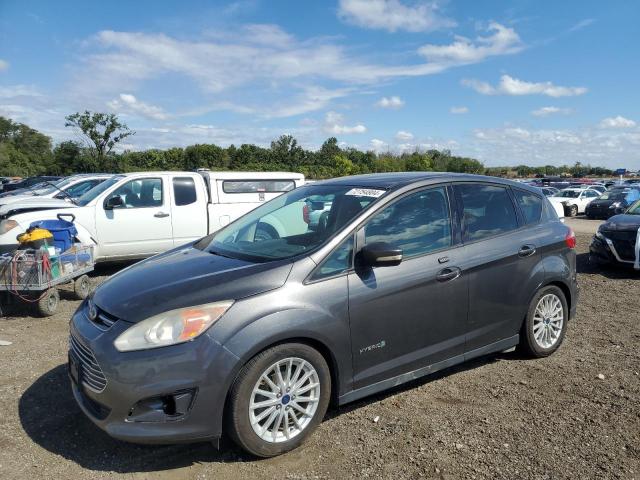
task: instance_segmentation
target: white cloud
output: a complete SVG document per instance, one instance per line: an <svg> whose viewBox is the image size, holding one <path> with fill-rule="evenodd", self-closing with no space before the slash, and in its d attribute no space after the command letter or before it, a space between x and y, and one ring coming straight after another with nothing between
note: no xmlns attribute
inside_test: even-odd
<svg viewBox="0 0 640 480"><path fill-rule="evenodd" d="M572 33L587 27L593 24L596 20L592 18L588 18L580 21L568 29L567 33Z"/></svg>
<svg viewBox="0 0 640 480"><path fill-rule="evenodd" d="M155 120L165 120L170 116L161 108L138 100L134 95L130 94L120 93L119 98L107 102L107 106L118 113L138 115Z"/></svg>
<svg viewBox="0 0 640 480"><path fill-rule="evenodd" d="M520 164L537 165L553 165L572 164L578 161L583 163L611 168L626 168L635 169L639 168L637 152L640 147L640 130L636 128L632 130L614 132L610 131L603 131L593 127L570 129L528 129L516 126L508 126L500 128L475 130L473 138L464 143L464 150L456 153L469 155L484 161L489 165L515 165Z"/></svg>
<svg viewBox="0 0 640 480"><path fill-rule="evenodd" d="M43 97L42 93L35 87L31 85L16 84L14 85L0 85L0 99L13 99L19 97Z"/></svg>
<svg viewBox="0 0 640 480"><path fill-rule="evenodd" d="M563 115L567 115L573 112L570 108L563 108L552 106L545 106L547 107L542 107L531 112L532 115L540 117L544 117L557 114Z"/></svg>
<svg viewBox="0 0 640 480"><path fill-rule="evenodd" d="M636 122L630 119L617 115L619 116L604 118L600 123L600 127L607 129L621 129L632 128L636 126Z"/></svg>
<svg viewBox="0 0 640 480"><path fill-rule="evenodd" d="M0 72L7 70L9 67L9 63L6 61L2 59L0 59Z"/></svg>
<svg viewBox="0 0 640 480"><path fill-rule="evenodd" d="M457 36L452 44L446 45L435 45L429 44L423 46L417 51L431 62L458 65L477 63L489 57L516 53L522 50L523 45L519 36L514 29L506 27L493 21L488 28L487 32L494 32L491 36L477 37L475 43L465 37Z"/></svg>
<svg viewBox="0 0 640 480"><path fill-rule="evenodd" d="M357 134L365 133L367 130L365 126L361 124L350 126L344 125L344 119L343 115L333 111L331 111L326 113L323 129L325 133L334 135Z"/></svg>
<svg viewBox="0 0 640 480"><path fill-rule="evenodd" d="M395 138L398 141L402 142L406 142L412 140L415 136L411 133L406 131L401 130L396 133Z"/></svg>
<svg viewBox="0 0 640 480"><path fill-rule="evenodd" d="M436 2L419 1L410 6L405 4L398 0L340 0L339 4L338 15L341 19L349 23L366 28L375 29L381 29L393 32L400 30L415 32L431 31L443 28L452 27L456 25L454 21L439 14Z"/></svg>
<svg viewBox="0 0 640 480"><path fill-rule="evenodd" d="M375 138L370 141L370 146L372 150L378 153L383 152L385 152L389 150L389 144L379 139Z"/></svg>
<svg viewBox="0 0 640 480"><path fill-rule="evenodd" d="M520 80L507 75L502 75L498 86L494 87L488 83L473 79L463 79L461 83L466 86L484 95L511 95L515 96L528 95L544 95L552 97L576 96L585 94L588 91L586 87L575 87L557 86L550 82L541 82L537 83Z"/></svg>
<svg viewBox="0 0 640 480"><path fill-rule="evenodd" d="M455 114L465 114L469 112L469 111L468 107L464 106L454 106L450 108L450 113Z"/></svg>
<svg viewBox="0 0 640 480"><path fill-rule="evenodd" d="M376 104L378 107L392 109L399 109L405 105L405 101L398 96L392 96L390 97L382 97Z"/></svg>

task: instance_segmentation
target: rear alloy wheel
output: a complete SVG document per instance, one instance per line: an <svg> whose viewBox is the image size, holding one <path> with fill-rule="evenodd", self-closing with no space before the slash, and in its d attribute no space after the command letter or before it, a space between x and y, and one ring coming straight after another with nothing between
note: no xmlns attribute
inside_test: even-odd
<svg viewBox="0 0 640 480"><path fill-rule="evenodd" d="M331 379L328 367L324 358L318 351L305 344L283 344L271 348L259 354L247 363L238 375L231 392L227 421L231 436L242 448L259 457L270 457L284 453L297 447L306 439L323 419L329 403L331 388Z"/></svg>
<svg viewBox="0 0 640 480"><path fill-rule="evenodd" d="M564 294L561 289L555 286L548 286L539 290L531 302L527 316L522 328L520 346L527 354L536 357L545 357L550 355L558 349L564 339L568 317L568 305Z"/></svg>

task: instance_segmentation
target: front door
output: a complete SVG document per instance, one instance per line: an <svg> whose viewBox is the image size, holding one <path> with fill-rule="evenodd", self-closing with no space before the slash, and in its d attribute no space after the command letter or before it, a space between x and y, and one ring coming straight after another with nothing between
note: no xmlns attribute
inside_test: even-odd
<svg viewBox="0 0 640 480"><path fill-rule="evenodd" d="M134 257L147 256L170 249L173 245L172 228L169 199L167 193L166 178L159 176L155 177L151 176L133 179L121 185L108 195L106 199L117 196L123 199L122 205L111 209L105 209L104 204L96 206L96 226L100 247L100 255L107 258Z"/></svg>
<svg viewBox="0 0 640 480"><path fill-rule="evenodd" d="M464 353L467 313L467 277L457 267L462 255L462 248L454 246L450 207L447 188L442 186L425 189L402 197L370 218L358 235L358 240L365 243L386 242L403 250L403 261L397 266L358 268L349 275L349 309L354 367L354 388L386 379Z"/></svg>

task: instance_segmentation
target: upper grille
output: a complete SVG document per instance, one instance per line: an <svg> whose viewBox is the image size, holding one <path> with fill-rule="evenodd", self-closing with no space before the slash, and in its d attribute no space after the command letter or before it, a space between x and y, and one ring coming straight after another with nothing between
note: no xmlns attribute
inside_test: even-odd
<svg viewBox="0 0 640 480"><path fill-rule="evenodd" d="M70 348L73 353L79 362L79 381L87 387L98 393L102 392L106 388L107 381L92 351L81 343L72 334L70 337Z"/></svg>

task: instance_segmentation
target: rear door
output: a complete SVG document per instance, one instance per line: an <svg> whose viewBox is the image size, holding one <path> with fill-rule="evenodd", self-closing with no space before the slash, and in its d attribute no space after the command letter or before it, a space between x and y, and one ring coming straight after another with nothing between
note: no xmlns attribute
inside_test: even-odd
<svg viewBox="0 0 640 480"><path fill-rule="evenodd" d="M519 331L531 296L544 277L544 271L538 264L541 244L545 236L543 227L535 227L526 224L515 197L506 185L475 183L455 184L456 197L462 224L465 254L461 266L469 281L469 330L465 349L470 352L516 335ZM538 196L539 204L533 199L528 200L533 204L527 207L539 224L542 198Z"/></svg>
<svg viewBox="0 0 640 480"><path fill-rule="evenodd" d="M171 220L173 235L173 246L179 246L188 243L204 236L207 234L207 201L204 181L200 175L170 175L171 191Z"/></svg>
<svg viewBox="0 0 640 480"><path fill-rule="evenodd" d="M105 197L105 201L96 205L96 226L101 256L113 258L126 257L138 257L147 256L173 248L173 234L171 220L171 213L170 197L167 193L170 187L168 177L164 175L149 175L128 180L117 187ZM115 196L120 196L123 200L123 205L112 209L105 209L106 200Z"/></svg>
<svg viewBox="0 0 640 480"><path fill-rule="evenodd" d="M403 249L403 260L399 265L393 266L356 269L349 274L349 312L351 328L355 388L396 376L462 354L464 350L467 316L467 278L459 268L463 256L462 248L455 246L455 229L450 214L449 189L439 186L408 194L371 217L357 235L358 243L385 242Z"/></svg>

